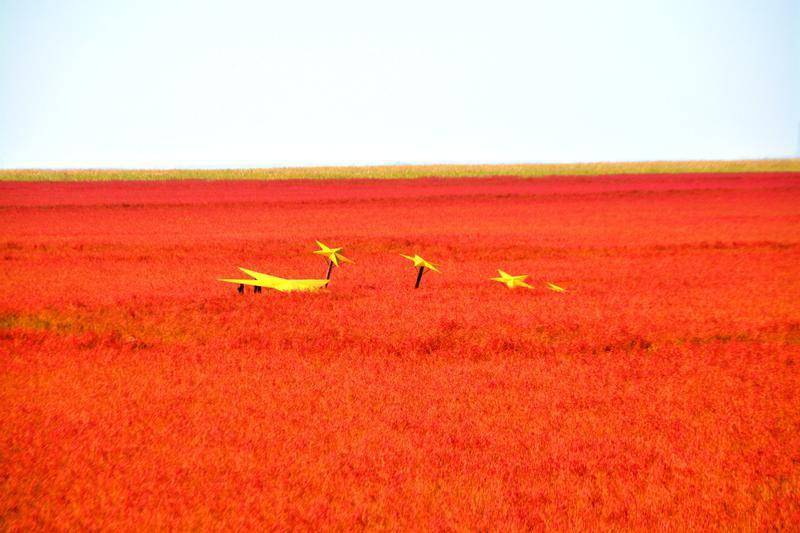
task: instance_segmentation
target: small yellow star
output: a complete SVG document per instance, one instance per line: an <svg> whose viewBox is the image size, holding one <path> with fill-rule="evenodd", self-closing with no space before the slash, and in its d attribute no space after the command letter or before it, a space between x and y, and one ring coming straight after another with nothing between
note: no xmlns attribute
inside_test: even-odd
<svg viewBox="0 0 800 533"><path fill-rule="evenodd" d="M313 253L327 257L328 260L338 267L340 262L347 263L354 263L353 261L345 257L339 253L343 248L342 247L334 248L329 247L317 240L316 243L320 249L313 252Z"/></svg>
<svg viewBox="0 0 800 533"><path fill-rule="evenodd" d="M510 275L502 270L498 270L499 275L500 273L500 277L490 278L492 280L500 282L505 284L509 289L513 289L518 287L522 287L530 289L534 288L528 284L524 281L529 275L522 275L514 276Z"/></svg>
<svg viewBox="0 0 800 533"><path fill-rule="evenodd" d="M566 292L566 289L550 282L546 282L547 287L551 290L557 292Z"/></svg>
<svg viewBox="0 0 800 533"><path fill-rule="evenodd" d="M418 255L411 256L400 254L403 257L413 262L413 265L415 268L420 267L436 272L440 272L437 267L433 264L428 262Z"/></svg>

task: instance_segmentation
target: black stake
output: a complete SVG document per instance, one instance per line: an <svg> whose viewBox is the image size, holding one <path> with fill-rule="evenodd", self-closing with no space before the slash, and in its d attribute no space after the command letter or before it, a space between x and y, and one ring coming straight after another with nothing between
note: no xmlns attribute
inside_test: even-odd
<svg viewBox="0 0 800 533"><path fill-rule="evenodd" d="M334 265L333 261L329 260L328 268L327 270L326 279L330 279L333 267L334 267Z"/></svg>
<svg viewBox="0 0 800 533"><path fill-rule="evenodd" d="M415 287L413 288L418 288L420 284L421 280L424 270L425 266L420 266L418 271L418 275L416 279Z"/></svg>
<svg viewBox="0 0 800 533"><path fill-rule="evenodd" d="M242 284L241 283L237 289L237 290L239 294L243 294L244 292L244 285Z"/></svg>
<svg viewBox="0 0 800 533"><path fill-rule="evenodd" d="M254 293L261 293L262 291L262 287L260 286L254 286Z"/></svg>

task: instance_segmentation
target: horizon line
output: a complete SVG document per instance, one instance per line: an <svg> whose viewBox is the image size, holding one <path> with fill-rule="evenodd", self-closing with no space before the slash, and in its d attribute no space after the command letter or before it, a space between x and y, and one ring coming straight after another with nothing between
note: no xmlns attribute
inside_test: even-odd
<svg viewBox="0 0 800 533"><path fill-rule="evenodd" d="M414 168L435 167L526 167L549 166L584 166L613 165L625 166L634 165L662 165L728 163L800 163L800 156L781 157L714 159L652 159L630 160L562 161L477 162L391 162L336 164L286 164L259 166L212 165L182 166L36 166L0 167L0 172L37 171L126 171L130 172L141 171L192 171L197 170L206 171L266 171L316 169L346 169L395 168L410 167Z"/></svg>

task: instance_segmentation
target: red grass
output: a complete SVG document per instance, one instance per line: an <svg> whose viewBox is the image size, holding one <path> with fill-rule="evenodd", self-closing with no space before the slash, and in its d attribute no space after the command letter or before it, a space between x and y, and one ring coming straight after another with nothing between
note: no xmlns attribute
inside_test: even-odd
<svg viewBox="0 0 800 533"><path fill-rule="evenodd" d="M132 529L242 527L445 529L609 528L795 527L800 520L800 176L794 173L590 178L284 182L0 183L0 528ZM356 263L335 270L330 291L318 294L238 293L215 278L237 276L236 265L286 276L323 277L325 261L312 253L315 239L341 246ZM418 253L441 266L443 275L426 274L421 290L413 291L414 272L399 253ZM510 291L488 279L499 269L530 275L536 291ZM545 279L567 287L565 295L544 290Z"/></svg>

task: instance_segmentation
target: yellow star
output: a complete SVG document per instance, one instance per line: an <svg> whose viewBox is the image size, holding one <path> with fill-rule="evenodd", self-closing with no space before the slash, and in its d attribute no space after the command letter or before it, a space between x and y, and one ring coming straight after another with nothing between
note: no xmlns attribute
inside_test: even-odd
<svg viewBox="0 0 800 533"><path fill-rule="evenodd" d="M330 281L326 279L287 279L246 269L239 267L239 269L250 277L242 279L218 279L221 281L240 285L239 291L242 292L244 285L253 286L259 293L261 288L274 289L282 292L303 291L314 291L325 287Z"/></svg>
<svg viewBox="0 0 800 533"><path fill-rule="evenodd" d="M492 280L500 282L505 284L509 289L513 289L518 287L522 287L530 289L534 288L528 284L524 281L529 275L522 275L514 276L510 275L502 270L498 270L499 275L500 273L500 277L490 278Z"/></svg>
<svg viewBox="0 0 800 533"><path fill-rule="evenodd" d="M434 271L440 273L437 267L433 264L428 262L418 255L411 256L400 254L403 257L413 262L413 266L416 268L420 267Z"/></svg>
<svg viewBox="0 0 800 533"><path fill-rule="evenodd" d="M547 287L551 290L557 292L566 292L566 289L563 288L557 285L550 282L546 282Z"/></svg>
<svg viewBox="0 0 800 533"><path fill-rule="evenodd" d="M313 252L313 253L324 256L334 265L338 267L340 261L344 263L354 263L353 261L345 257L338 252L343 249L342 247L334 248L329 247L317 240L316 243L320 249Z"/></svg>

